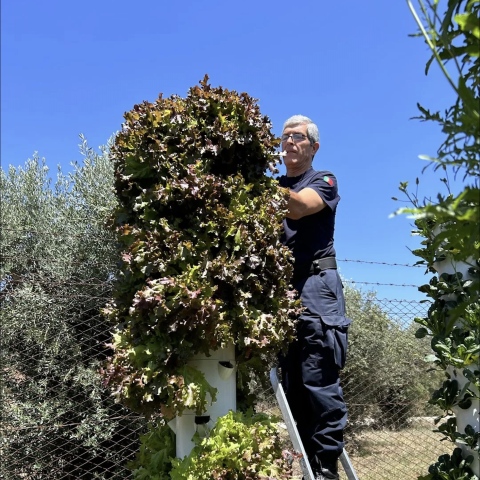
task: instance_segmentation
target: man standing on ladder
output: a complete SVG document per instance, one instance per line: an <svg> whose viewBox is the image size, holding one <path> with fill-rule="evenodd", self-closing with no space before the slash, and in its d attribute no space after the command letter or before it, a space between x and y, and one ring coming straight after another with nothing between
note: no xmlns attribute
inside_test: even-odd
<svg viewBox="0 0 480 480"><path fill-rule="evenodd" d="M338 480L338 460L344 448L343 431L346 425L347 412L340 383L339 374L345 363L347 346L347 333L350 320L345 317L345 304L341 282L336 265L334 243L334 226L336 209L339 199L336 177L328 171L315 171L312 166L314 156L320 147L318 128L308 117L296 115L285 121L282 137L286 175L280 177L280 185L289 189L288 213L284 221L283 243L292 250L295 262L292 282L300 297L304 309L299 318L297 329L297 340L290 345L287 353L281 360L282 381L286 396L316 480Z"/></svg>

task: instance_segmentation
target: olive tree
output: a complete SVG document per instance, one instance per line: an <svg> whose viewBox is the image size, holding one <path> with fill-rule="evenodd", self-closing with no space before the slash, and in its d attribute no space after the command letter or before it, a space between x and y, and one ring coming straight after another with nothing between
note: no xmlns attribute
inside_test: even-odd
<svg viewBox="0 0 480 480"><path fill-rule="evenodd" d="M105 226L106 217L116 203L112 190L113 168L105 148L98 155L82 140L83 162L72 165L72 172L66 176L59 170L56 181L52 180L47 163L36 155L19 168L12 167L0 173L1 202L1 241L0 304L2 319L2 333L0 339L2 387L1 412L2 416L1 473L2 478L92 478L109 478L122 471L125 460L137 447L139 420L113 401L102 386L98 368L108 352L104 345L109 337L109 328L100 312L111 292L117 262L114 236Z"/></svg>

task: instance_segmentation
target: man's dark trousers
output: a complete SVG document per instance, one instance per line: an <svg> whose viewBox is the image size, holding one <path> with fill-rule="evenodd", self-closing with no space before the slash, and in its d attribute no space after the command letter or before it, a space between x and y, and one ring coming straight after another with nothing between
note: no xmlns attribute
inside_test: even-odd
<svg viewBox="0 0 480 480"><path fill-rule="evenodd" d="M339 372L345 363L347 347L347 333L350 320L345 317L345 306L341 281L337 271L332 268L299 280L294 285L300 295L304 309L297 326L297 340L290 345L287 355L281 360L282 378L288 402L308 456L313 468L320 462L324 466L334 465L344 447L343 431L346 425L347 413L339 378Z"/></svg>

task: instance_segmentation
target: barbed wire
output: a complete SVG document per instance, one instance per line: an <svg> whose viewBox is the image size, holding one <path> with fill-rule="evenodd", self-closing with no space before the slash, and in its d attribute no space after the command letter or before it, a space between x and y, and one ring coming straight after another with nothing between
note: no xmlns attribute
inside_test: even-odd
<svg viewBox="0 0 480 480"><path fill-rule="evenodd" d="M423 265L396 263L392 263L381 261L374 261L354 259L337 259L338 262L345 262L356 263L377 265L390 266L397 266L413 268L424 268ZM1 258L5 260L12 259L17 259L21 256L23 257L27 256L31 260L37 260L42 257L36 257L25 255L18 254L14 255L10 255L1 255ZM64 263L69 260L61 259L49 258L49 261L57 261ZM81 264L85 262L83 262L73 261L72 264ZM93 264L102 263L99 261L97 262L92 262Z"/></svg>
<svg viewBox="0 0 480 480"><path fill-rule="evenodd" d="M391 262L383 261L377 261L358 259L353 259L343 258L336 261L343 262L391 266L397 266L413 268L424 268L424 265ZM2 227L2 231L48 235L54 235L65 232L61 230L55 231L45 231L27 228L14 228L4 227L0 221L0 227ZM114 232L108 230L100 226L95 227L101 231L97 232L70 233L69 235L75 237L82 237L87 236L91 239L97 236L103 239L104 235L114 235ZM9 256L4 254L3 258L15 258L16 255ZM4 248L9 246L7 244Z"/></svg>
<svg viewBox="0 0 480 480"><path fill-rule="evenodd" d="M357 259L344 258L336 260L339 262L365 264L392 267L424 268L424 266L417 264L410 264L394 262ZM418 288L419 285L414 284L390 283L349 280L348 280L342 280L346 283L357 285L384 286L406 288ZM3 231L16 232L26 234L34 234L49 235L53 236L61 232L49 231L45 231L27 228L4 228ZM106 235L113 235L107 230L99 227L101 231L70 234L75 237L83 237L88 236L90 240L97 238L104 239ZM23 252L10 255L5 253L1 256L2 260L17 259L20 257L27 257L31 260L40 260L42 256L31 256ZM95 286L92 283L68 281L69 282L53 283L49 285L87 286ZM66 262L72 265L77 264L82 264L82 262L74 261L70 262ZM57 262L56 258L49 258L48 262ZM58 263L65 263L65 259L58 259ZM96 264L95 260L88 265L91 267ZM3 246L4 253L9 246ZM25 282L23 278L20 282ZM95 285L100 287L100 283Z"/></svg>
<svg viewBox="0 0 480 480"><path fill-rule="evenodd" d="M414 264L392 263L376 261L359 260L349 259L337 259L337 261L342 262L351 262L367 264L385 265L388 266L398 266L414 268L424 268L424 266L422 265Z"/></svg>
<svg viewBox="0 0 480 480"><path fill-rule="evenodd" d="M89 282L83 281L53 281L40 275L30 273L20 276L23 278L15 278L8 282L8 285L30 284L32 283L40 285L48 286L49 288L54 287L69 287L73 286L98 287L104 287L112 284L112 280L93 279L88 281Z"/></svg>
<svg viewBox="0 0 480 480"><path fill-rule="evenodd" d="M37 281L35 274L29 274L21 277L12 281L12 284L16 284L41 283L48 284L49 287L74 286L100 287L111 284L113 280L101 280L97 282L93 282L77 281L79 282L69 281L56 282L39 277ZM364 285L387 286L417 288L420 286L416 284L407 284L387 283L375 282L361 281L342 279L344 283Z"/></svg>
<svg viewBox="0 0 480 480"><path fill-rule="evenodd" d="M416 268L422 268L422 265L416 265L396 263L381 262L353 259L337 259L338 262L351 262L365 264L369 264L389 266L396 266ZM17 259L20 257L27 257L31 260L40 260L41 257L34 257L27 255L23 255L19 254L15 255L1 255L0 258L6 260L13 259ZM69 262L64 258L59 259L53 258L48 258L49 262L53 262L57 261L63 263L67 262L73 264L82 264L85 262L75 261ZM94 261L90 264L101 264L101 261Z"/></svg>
<svg viewBox="0 0 480 480"><path fill-rule="evenodd" d="M354 259L337 259L338 262L345 262L366 264L381 265L386 266L418 268L425 267L421 265L416 265L384 262ZM19 253L14 255L1 255L0 258L4 260L14 259L18 259L20 257L27 257L31 260L39 260L43 257L36 256L36 257L24 254ZM64 258L59 259L53 258L48 258L49 262L54 261L62 262L63 263L67 262L73 264L82 264L86 262L75 261L69 262ZM97 260L97 262L89 260L93 264L99 264L102 262Z"/></svg>
<svg viewBox="0 0 480 480"><path fill-rule="evenodd" d="M359 284L367 285L384 286L406 287L414 287L418 289L419 285L413 284L400 284L390 283L370 282L358 281L352 280L348 280L342 279L342 282L346 283Z"/></svg>
<svg viewBox="0 0 480 480"><path fill-rule="evenodd" d="M65 229L53 230L41 230L30 228L10 228L5 226L0 221L0 230L3 232L15 232L21 234L49 235L55 236L56 235L65 233ZM97 231L89 231L77 233L69 232L70 237L83 237L96 238L94 237L102 238L106 235L114 235L115 233L101 225L89 224L85 226Z"/></svg>
<svg viewBox="0 0 480 480"><path fill-rule="evenodd" d="M31 431L45 430L49 429L53 430L57 429L64 428L78 427L84 424L81 422L72 422L74 423L62 424L58 424L54 423L46 425L33 425L22 427L8 427L8 432ZM122 420L141 420L146 418L143 416L132 413L123 415L110 417L102 421L97 419L96 422L102 423L106 423L111 421Z"/></svg>
<svg viewBox="0 0 480 480"><path fill-rule="evenodd" d="M428 299L418 300L397 299L378 299L378 298L374 301L376 301L383 304L387 303L406 304L410 304L408 303L415 304L423 304L432 303L432 300L427 298Z"/></svg>

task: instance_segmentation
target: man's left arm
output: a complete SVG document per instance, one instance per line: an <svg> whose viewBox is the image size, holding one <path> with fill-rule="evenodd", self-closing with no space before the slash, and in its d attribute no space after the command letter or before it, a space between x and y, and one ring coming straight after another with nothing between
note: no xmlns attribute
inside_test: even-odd
<svg viewBox="0 0 480 480"><path fill-rule="evenodd" d="M306 187L298 192L291 191L289 192L290 196L288 203L288 212L285 217L295 220L297 220L301 218L318 212L325 208L326 204L319 194L314 189Z"/></svg>

